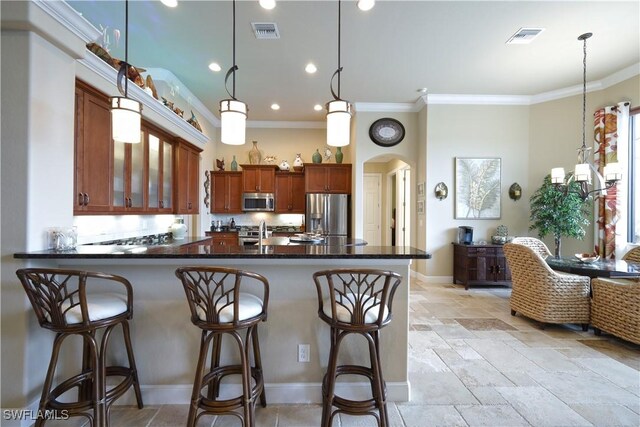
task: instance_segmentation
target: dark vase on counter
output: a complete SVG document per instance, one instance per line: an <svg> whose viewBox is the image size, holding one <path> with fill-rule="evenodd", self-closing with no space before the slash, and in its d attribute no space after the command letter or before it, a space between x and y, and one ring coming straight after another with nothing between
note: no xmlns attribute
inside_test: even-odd
<svg viewBox="0 0 640 427"><path fill-rule="evenodd" d="M342 163L344 154L343 153L341 149L341 147L337 147L337 150L335 154L335 159L337 164L341 164Z"/></svg>

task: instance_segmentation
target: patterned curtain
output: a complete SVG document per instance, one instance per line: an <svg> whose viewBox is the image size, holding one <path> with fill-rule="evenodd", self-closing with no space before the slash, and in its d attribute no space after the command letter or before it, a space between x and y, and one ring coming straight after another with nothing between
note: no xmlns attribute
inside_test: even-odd
<svg viewBox="0 0 640 427"><path fill-rule="evenodd" d="M620 103L616 106L610 106L597 110L594 114L594 162L600 174L604 176L604 165L618 161L618 122L620 117L628 116L629 103ZM595 200L598 213L597 222L597 247L600 257L614 259L616 246L616 223L619 219L618 210L618 190L616 186L606 190L605 195L599 195Z"/></svg>

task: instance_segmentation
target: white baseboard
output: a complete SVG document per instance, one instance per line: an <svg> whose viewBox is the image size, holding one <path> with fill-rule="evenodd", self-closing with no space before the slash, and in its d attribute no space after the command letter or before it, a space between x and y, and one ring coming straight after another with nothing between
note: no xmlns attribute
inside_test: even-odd
<svg viewBox="0 0 640 427"><path fill-rule="evenodd" d="M322 399L321 388L321 383L266 383L265 387L268 404L300 404L321 403ZM142 385L141 388L144 405L181 404L188 404L191 396L192 385L170 385L164 386ZM336 388L337 395L346 396L354 396L358 398L367 398L367 392L370 397L370 384L367 382L339 383ZM410 393L410 387L408 382L387 382L387 401L404 402L409 401ZM117 401L115 405L135 405L135 397L132 390L130 390ZM240 394L240 386L235 384L222 385L221 392L230 396Z"/></svg>

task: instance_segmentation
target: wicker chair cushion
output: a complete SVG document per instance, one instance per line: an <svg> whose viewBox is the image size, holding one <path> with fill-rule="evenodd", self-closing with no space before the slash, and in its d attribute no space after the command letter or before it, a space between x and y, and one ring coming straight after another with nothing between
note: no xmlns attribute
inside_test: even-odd
<svg viewBox="0 0 640 427"><path fill-rule="evenodd" d="M91 294L87 295L87 309L90 321L96 321L116 316L127 311L127 304L126 295L114 293L105 293L103 294ZM71 301L65 300L61 305L61 310L65 315L65 321L69 324L83 323L83 318L80 305L78 304L71 307ZM51 321L49 314L45 313L47 320Z"/></svg>
<svg viewBox="0 0 640 427"><path fill-rule="evenodd" d="M238 305L239 309L238 320L240 321L249 319L257 316L261 314L263 310L263 301L258 297L249 293L240 292L239 295ZM218 302L216 305L216 310L218 314L219 323L232 323L234 319L234 305L233 303L226 305L226 301L224 302ZM199 319L203 321L207 321L206 313L204 308L198 305L196 311Z"/></svg>
<svg viewBox="0 0 640 427"><path fill-rule="evenodd" d="M353 323L352 316L354 309L354 305L357 304L357 295L352 293L341 298L336 294L336 314L335 318L339 321L345 323ZM370 298L361 300L361 309L365 314L364 319L364 323L368 324L377 322L380 309L378 299ZM323 300L323 312L329 317L333 317L331 301L330 297ZM389 312L386 304L383 309L383 318L386 319Z"/></svg>

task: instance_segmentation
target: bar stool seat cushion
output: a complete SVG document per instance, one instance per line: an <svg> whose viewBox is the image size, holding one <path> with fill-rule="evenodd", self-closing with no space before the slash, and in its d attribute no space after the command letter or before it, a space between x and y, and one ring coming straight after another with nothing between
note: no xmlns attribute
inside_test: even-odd
<svg viewBox="0 0 640 427"><path fill-rule="evenodd" d="M349 293L344 297L336 296L336 319L341 322L346 323L352 323L353 309L356 302L357 294ZM379 304L379 300L376 298L364 297L369 298L365 301L361 302L362 308L365 312L364 323L368 324L377 322L380 309ZM330 297L323 300L323 313L329 317L332 317L332 307ZM385 305L383 309L383 319L388 318L388 307Z"/></svg>
<svg viewBox="0 0 640 427"><path fill-rule="evenodd" d="M109 318L123 313L127 311L127 298L125 294L111 293L103 293L99 294L87 294L87 308L90 321L96 321ZM65 315L66 324L75 324L83 322L83 318L80 304L71 307L71 301L67 300L61 304L61 310ZM50 316L46 312L45 317L50 321Z"/></svg>
<svg viewBox="0 0 640 427"><path fill-rule="evenodd" d="M263 310L263 301L255 295L248 293L240 292L238 304L239 309L238 320L241 321L255 317L261 314ZM232 323L234 320L234 304L221 301L216 304L216 310L218 314L219 323ZM205 309L199 305L196 308L198 318L203 321L207 321Z"/></svg>

